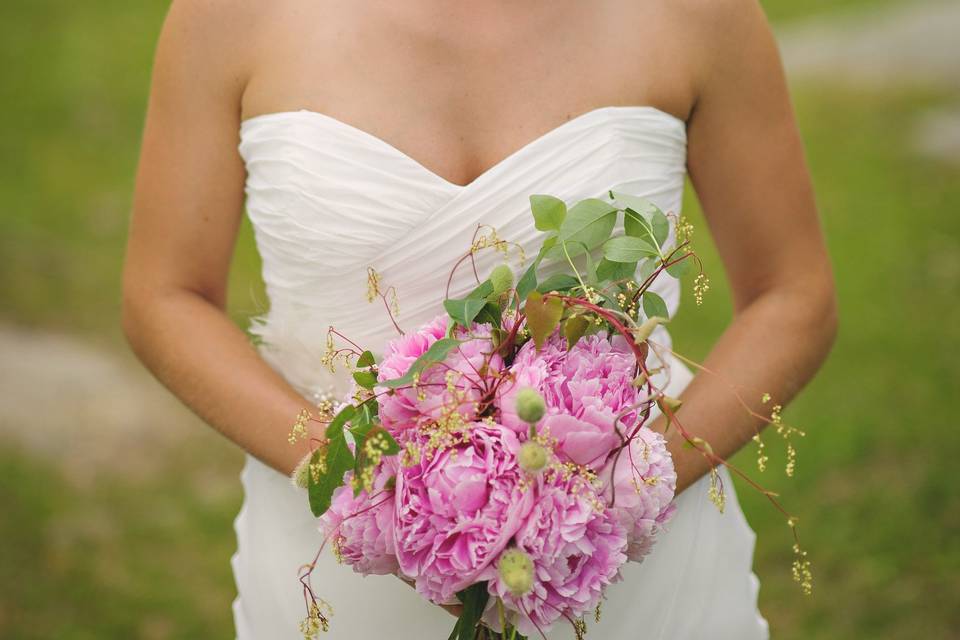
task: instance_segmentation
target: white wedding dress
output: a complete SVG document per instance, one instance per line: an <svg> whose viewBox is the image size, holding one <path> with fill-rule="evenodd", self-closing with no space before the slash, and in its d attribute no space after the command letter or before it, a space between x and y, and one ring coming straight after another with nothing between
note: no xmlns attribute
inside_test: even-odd
<svg viewBox="0 0 960 640"><path fill-rule="evenodd" d="M380 301L366 301L368 266L379 272L383 285L397 287L400 326L413 329L438 314L450 268L467 249L478 223L494 226L501 237L523 246L531 256L538 244L527 197L533 193L553 194L569 202L603 195L610 189L647 197L666 211L680 212L686 160L686 123L667 113L648 106L610 106L585 112L528 143L465 186L451 183L381 139L334 118L308 110L266 114L243 121L239 150L247 166L247 208L261 256L271 309L251 325L263 357L307 398L345 390L346 371L332 376L319 365L329 325L376 353L395 332ZM729 497L722 515L707 498L706 477L681 494L672 524L643 563L625 565L622 581L609 588L599 625L588 619L588 637L606 640L754 640L768 637L767 623L757 610L758 581L751 569L755 535L745 520L726 471L722 472ZM246 497L235 523L238 547L232 563L239 595L232 606L239 640L294 640L305 609L297 568L312 559L321 541L304 492L293 487L288 479L248 455L242 477ZM410 640L446 639L455 619L393 576L361 577L324 550L314 575L315 592L332 605L330 638ZM673 315L680 299L677 281L666 277L655 285ZM670 393L677 396L693 376L687 367L673 359ZM469 267L454 282L452 296L466 293L473 282ZM570 625L557 623L549 639L574 638ZM478 262L482 274L502 259L488 251ZM663 328L655 339L670 340Z"/></svg>

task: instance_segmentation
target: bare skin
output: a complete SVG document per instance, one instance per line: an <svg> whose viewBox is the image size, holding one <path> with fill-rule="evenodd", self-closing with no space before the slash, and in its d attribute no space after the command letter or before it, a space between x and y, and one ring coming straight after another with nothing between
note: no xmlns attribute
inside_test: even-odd
<svg viewBox="0 0 960 640"><path fill-rule="evenodd" d="M740 388L768 391L785 406L819 369L836 338L837 314L833 277L778 52L757 0L556 1L455 3L427 0L346 3L297 0L175 0L159 41L138 173L124 277L124 330L132 347L148 368L195 412L239 446L282 473L289 474L307 449L285 441L293 418L308 403L259 357L243 333L225 314L227 275L242 211L245 170L237 150L239 125L244 117L303 108L324 112L380 137L452 183L466 184L505 156L573 116L605 105L652 105L688 122L688 169L732 286L735 316L704 363ZM747 443L760 425L736 403L725 384L701 374L685 389L680 417L688 430L710 442L718 456L729 457ZM707 461L673 437L670 443L682 491L710 470ZM769 412L756 397L755 411Z"/></svg>

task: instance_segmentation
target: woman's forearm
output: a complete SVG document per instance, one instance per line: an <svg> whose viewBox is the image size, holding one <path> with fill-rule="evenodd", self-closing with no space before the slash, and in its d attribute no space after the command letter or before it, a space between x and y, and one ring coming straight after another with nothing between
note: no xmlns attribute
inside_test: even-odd
<svg viewBox="0 0 960 640"><path fill-rule="evenodd" d="M197 293L182 289L127 294L124 306L124 330L135 353L154 375L200 417L251 454L282 473L289 474L308 449L307 442L300 440L294 446L288 442L287 435L299 411L310 404L261 358L244 334L221 309Z"/></svg>
<svg viewBox="0 0 960 640"><path fill-rule="evenodd" d="M774 288L760 296L740 311L715 345L703 365L723 378L700 372L681 395L683 403L676 415L683 427L692 435L704 439L719 457L728 459L747 443L766 423L747 414L732 392L729 383L733 385L751 408L758 414L769 416L773 404L786 405L814 375L825 359L834 341L837 326L835 302L832 286L800 283L796 286ZM678 472L678 493L707 473L712 466L698 450L684 446L685 439L672 427L667 441ZM760 399L763 392L770 393L772 400L764 405ZM653 427L661 431L665 421L661 415Z"/></svg>

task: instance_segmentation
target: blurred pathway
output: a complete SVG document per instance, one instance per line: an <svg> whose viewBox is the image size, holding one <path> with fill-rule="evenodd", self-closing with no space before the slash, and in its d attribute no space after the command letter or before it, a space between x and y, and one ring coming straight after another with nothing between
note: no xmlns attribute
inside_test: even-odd
<svg viewBox="0 0 960 640"><path fill-rule="evenodd" d="M95 347L85 342L59 334L0 325L0 442L17 446L38 457L55 462L77 483L84 484L106 469L135 475L148 474L162 468L165 456L157 455L188 439L202 438L208 429L161 386L128 354Z"/></svg>
<svg viewBox="0 0 960 640"><path fill-rule="evenodd" d="M924 154L960 163L960 0L907 0L901 3L879 9L842 12L790 25L778 31L778 37L787 71L792 80L812 80L868 90L908 88L931 88L955 93L958 99L953 106L918 115L917 123L905 123L914 127L915 148Z"/></svg>

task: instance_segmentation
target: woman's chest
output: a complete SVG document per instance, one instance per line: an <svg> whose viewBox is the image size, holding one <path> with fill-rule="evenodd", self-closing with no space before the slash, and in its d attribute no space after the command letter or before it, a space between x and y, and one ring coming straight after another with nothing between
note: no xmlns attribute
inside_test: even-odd
<svg viewBox="0 0 960 640"><path fill-rule="evenodd" d="M518 148L579 114L604 105L650 105L685 119L694 100L694 55L680 47L675 16L655 3L598 2L514 3L504 8L494 3L448 3L416 1L369 6L365 3L303 3L292 0L276 3L264 17L251 46L252 60L242 106L244 117L300 109L325 113L388 142L453 184L466 185Z"/></svg>

